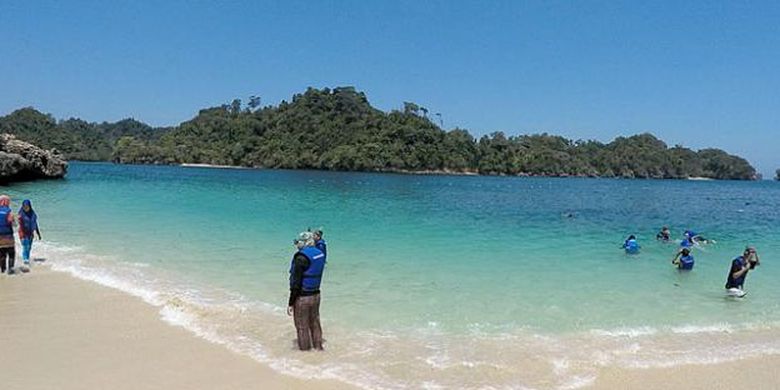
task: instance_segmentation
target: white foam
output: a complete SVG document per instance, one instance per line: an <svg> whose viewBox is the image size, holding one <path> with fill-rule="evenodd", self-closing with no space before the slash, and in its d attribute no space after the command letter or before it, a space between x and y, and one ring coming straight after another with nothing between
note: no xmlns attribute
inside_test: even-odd
<svg viewBox="0 0 780 390"><path fill-rule="evenodd" d="M151 305L158 306L161 304L160 298L158 292L140 287L130 281L119 278L109 273L99 269L82 267L76 262L70 263L51 263L51 270L67 273L79 279L90 281L108 287L113 288L140 298Z"/></svg>
<svg viewBox="0 0 780 390"><path fill-rule="evenodd" d="M671 328L671 331L678 334L686 334L709 333L732 333L734 330L733 326L724 323L722 324L716 324L700 326L694 325L689 325L674 327Z"/></svg>
<svg viewBox="0 0 780 390"><path fill-rule="evenodd" d="M620 328L609 330L603 330L599 329L591 330L592 334L600 336L613 337L619 338L623 337L628 338L634 338L658 334L658 330L652 327L637 327L635 328Z"/></svg>

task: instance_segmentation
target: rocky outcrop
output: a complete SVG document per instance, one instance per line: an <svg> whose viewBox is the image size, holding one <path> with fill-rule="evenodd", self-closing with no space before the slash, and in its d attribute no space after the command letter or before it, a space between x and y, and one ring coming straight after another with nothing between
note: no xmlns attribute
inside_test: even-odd
<svg viewBox="0 0 780 390"><path fill-rule="evenodd" d="M52 178L63 178L67 172L68 165L63 156L54 149L50 150L45 150L36 146L20 140L9 134L0 134L0 182L25 181L30 180Z"/></svg>

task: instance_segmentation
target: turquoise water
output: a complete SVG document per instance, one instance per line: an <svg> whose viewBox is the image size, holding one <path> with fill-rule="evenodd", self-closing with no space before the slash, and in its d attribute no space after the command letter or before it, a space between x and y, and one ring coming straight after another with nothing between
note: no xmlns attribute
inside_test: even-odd
<svg viewBox="0 0 780 390"><path fill-rule="evenodd" d="M160 307L162 318L289 374L307 377L333 377L371 388L469 387L574 388L591 382L599 366L618 364L631 367L722 361L780 351L776 330L780 328L780 272L773 262L780 252L776 239L780 220L780 184L772 182L716 182L402 175L272 170L233 170L75 163L65 181L16 184L8 189L17 206L25 196L33 199L46 241L37 249L51 267L133 293ZM284 315L291 241L299 231L322 226L329 244L329 262L323 289L323 318L328 350L324 355L294 352L292 322ZM669 264L677 245L656 243L653 236L662 225L669 225L676 236L689 227L718 242L695 250L696 266L691 273L679 273ZM763 264L748 276L745 300L725 299L723 289L729 263L748 244L757 246ZM636 233L643 247L641 255L627 256L618 248L626 235Z"/></svg>

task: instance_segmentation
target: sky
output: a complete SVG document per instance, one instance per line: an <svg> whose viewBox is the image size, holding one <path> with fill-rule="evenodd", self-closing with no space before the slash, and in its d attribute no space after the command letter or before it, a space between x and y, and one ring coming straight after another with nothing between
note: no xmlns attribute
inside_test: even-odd
<svg viewBox="0 0 780 390"><path fill-rule="evenodd" d="M671 145L680 144L692 148L717 147L745 157L766 176L774 176L780 157L780 2L732 1L414 1L345 0L335 1L22 1L0 0L0 116L29 105L60 118L78 117L90 121L112 121L132 117L155 126L175 125L194 116L199 109L258 94L264 105L276 104L309 87L353 86L366 93L372 105L384 110L399 109L406 100L442 114L445 128L462 127L478 136L496 131L514 134L549 132L571 138L609 141L615 137L650 131Z"/></svg>

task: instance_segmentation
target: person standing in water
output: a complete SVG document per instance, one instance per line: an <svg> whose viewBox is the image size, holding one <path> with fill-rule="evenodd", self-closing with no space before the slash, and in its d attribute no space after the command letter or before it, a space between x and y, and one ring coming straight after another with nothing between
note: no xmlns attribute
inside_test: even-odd
<svg viewBox="0 0 780 390"><path fill-rule="evenodd" d="M672 264L676 265L679 270L692 270L694 265L694 259L690 252L689 248L682 248L677 254L673 260L672 259Z"/></svg>
<svg viewBox="0 0 780 390"><path fill-rule="evenodd" d="M0 195L0 273L6 272L10 275L14 272L15 256L15 243L13 230L15 219L12 211L10 207L11 199L6 195Z"/></svg>
<svg viewBox="0 0 780 390"><path fill-rule="evenodd" d="M327 261L327 244L326 242L323 238L323 233L321 229L317 229L313 231L313 237L315 241L315 247L321 251L326 257L326 263Z"/></svg>
<svg viewBox="0 0 780 390"><path fill-rule="evenodd" d="M22 247L22 258L25 265L29 265L34 235L37 234L39 240L41 240L41 236L37 220L37 215L33 209L30 200L24 200L20 209L18 217L19 225L19 236Z"/></svg>
<svg viewBox="0 0 780 390"><path fill-rule="evenodd" d="M735 258L732 262L725 287L732 294L740 297L745 295L743 288L747 274L751 270L760 264L760 260L754 247L747 247L741 256Z"/></svg>
<svg viewBox="0 0 780 390"><path fill-rule="evenodd" d="M319 317L320 297L320 286L325 266L325 256L322 251L315 247L314 235L310 232L302 232L293 242L297 250L292 259L290 267L290 293L288 304L287 314L294 317L294 323L297 333L297 342L300 350L308 350L313 349L322 350L322 331Z"/></svg>

